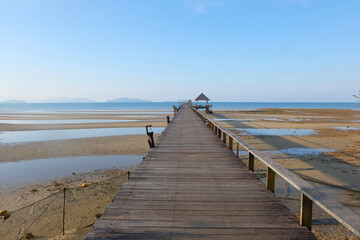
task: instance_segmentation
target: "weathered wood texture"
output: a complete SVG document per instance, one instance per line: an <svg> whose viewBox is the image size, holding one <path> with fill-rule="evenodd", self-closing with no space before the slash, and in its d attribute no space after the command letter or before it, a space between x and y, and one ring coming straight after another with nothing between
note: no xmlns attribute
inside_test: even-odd
<svg viewBox="0 0 360 240"><path fill-rule="evenodd" d="M281 177L288 183L289 183L303 194L309 201L303 202L301 210L302 215L301 220L301 224L306 226L311 230L311 219L312 205L306 203L314 203L350 230L357 236L360 237L360 215L337 202L332 196L322 193L319 188L312 185L299 177L271 158L271 156L257 149L243 140L235 134L222 127L217 123L207 117L202 113L193 109L203 120L210 124L214 124L218 131L225 133L223 135L233 139L238 144L249 152L249 169L253 169L254 163L252 159L255 157L267 166L268 170L272 169L271 176L268 171L267 180L267 189L273 188L275 183L272 178L272 175L277 174ZM303 208L311 207L308 210ZM269 182L270 179L272 182Z"/></svg>
<svg viewBox="0 0 360 240"><path fill-rule="evenodd" d="M161 135L156 144L131 176L129 181L123 185L122 190L116 194L113 203L106 208L102 216L95 224L94 228L87 236L86 240L99 239L315 239L313 235L306 227L300 226L298 220L263 184L204 123L188 106L184 105Z"/></svg>

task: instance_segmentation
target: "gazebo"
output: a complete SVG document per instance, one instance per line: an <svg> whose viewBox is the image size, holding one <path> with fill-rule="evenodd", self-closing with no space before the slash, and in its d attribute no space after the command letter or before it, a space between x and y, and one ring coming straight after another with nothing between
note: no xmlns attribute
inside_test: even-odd
<svg viewBox="0 0 360 240"><path fill-rule="evenodd" d="M194 100L196 101L196 105L198 105L198 101L206 101L206 105L208 105L208 101L209 101L211 100L202 93Z"/></svg>
<svg viewBox="0 0 360 240"><path fill-rule="evenodd" d="M209 98L202 93L195 99L196 103L194 107L197 109L201 109L205 108L206 112L212 114L212 105L210 105L207 103L211 100ZM205 106L199 105L198 101L206 101L206 105Z"/></svg>

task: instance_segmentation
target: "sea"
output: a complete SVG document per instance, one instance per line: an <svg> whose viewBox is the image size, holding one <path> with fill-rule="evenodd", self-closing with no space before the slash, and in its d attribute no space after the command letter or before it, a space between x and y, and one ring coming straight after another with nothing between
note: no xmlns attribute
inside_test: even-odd
<svg viewBox="0 0 360 240"><path fill-rule="evenodd" d="M181 105L181 102L138 102L134 103L0 103L0 112L48 112L71 111L118 111L131 110L135 111L152 110L172 110L173 105L177 106ZM250 109L273 108L296 108L319 109L345 109L360 110L360 102L210 102L214 110L227 109Z"/></svg>

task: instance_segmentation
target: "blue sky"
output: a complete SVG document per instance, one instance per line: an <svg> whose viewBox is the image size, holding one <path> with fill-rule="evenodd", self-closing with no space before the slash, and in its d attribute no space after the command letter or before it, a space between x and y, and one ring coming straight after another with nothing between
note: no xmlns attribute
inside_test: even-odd
<svg viewBox="0 0 360 240"><path fill-rule="evenodd" d="M215 101L335 101L355 101L351 94L356 94L360 88L360 1L356 0L167 0L116 0L112 1L54 0L33 1L27 0L0 0L0 100L19 99L30 101L60 97L78 98L83 97L101 101L122 97L138 98L160 101L195 98L202 91Z"/></svg>

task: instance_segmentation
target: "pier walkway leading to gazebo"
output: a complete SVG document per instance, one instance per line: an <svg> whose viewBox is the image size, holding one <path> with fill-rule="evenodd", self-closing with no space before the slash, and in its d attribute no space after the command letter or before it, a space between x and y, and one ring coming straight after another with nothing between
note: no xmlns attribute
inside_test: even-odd
<svg viewBox="0 0 360 240"><path fill-rule="evenodd" d="M304 226L300 226L299 221L275 196L272 191L266 189L264 185L233 153L204 123L190 107L184 104L181 109L156 142L156 147L151 149L149 153L131 176L129 181L124 184L122 189L115 197L113 203L108 206L101 217L95 224L94 228L87 236L86 240L95 239L268 239L315 239L312 233Z"/></svg>

